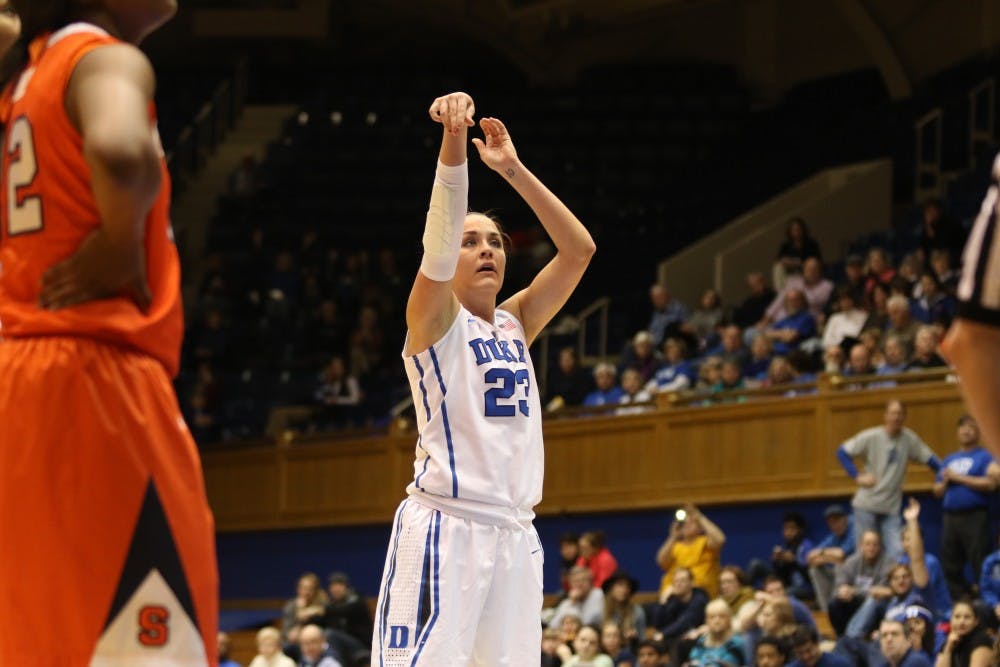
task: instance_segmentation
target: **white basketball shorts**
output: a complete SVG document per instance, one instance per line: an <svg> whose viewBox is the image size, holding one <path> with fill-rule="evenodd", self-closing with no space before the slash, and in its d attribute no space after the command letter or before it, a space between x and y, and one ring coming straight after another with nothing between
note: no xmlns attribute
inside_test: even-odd
<svg viewBox="0 0 1000 667"><path fill-rule="evenodd" d="M541 644L542 571L543 550L532 523L505 518L488 524L447 513L408 498L400 505L395 517L376 610L372 665L379 667L434 667L499 666L522 667L538 663Z"/></svg>

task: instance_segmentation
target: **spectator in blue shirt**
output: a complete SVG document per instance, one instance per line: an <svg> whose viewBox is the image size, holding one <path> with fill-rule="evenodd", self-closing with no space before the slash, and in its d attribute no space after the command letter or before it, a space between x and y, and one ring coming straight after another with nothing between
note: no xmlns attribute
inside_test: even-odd
<svg viewBox="0 0 1000 667"><path fill-rule="evenodd" d="M786 316L775 322L763 332L772 343L776 354L787 354L798 347L800 343L815 336L817 332L816 322L812 314L806 307L805 295L799 289L791 289L786 292L785 299Z"/></svg>
<svg viewBox="0 0 1000 667"><path fill-rule="evenodd" d="M758 593L758 597L764 600L787 600L791 606L795 624L817 627L811 611L805 603L795 597L789 596L781 579L774 575L770 575L765 580L763 590L763 594Z"/></svg>
<svg viewBox="0 0 1000 667"><path fill-rule="evenodd" d="M617 405L624 394L623 389L615 384L616 376L616 371L613 365L606 363L600 363L594 369L595 390L591 392L584 398L583 405L589 407L607 405Z"/></svg>
<svg viewBox="0 0 1000 667"><path fill-rule="evenodd" d="M889 375L902 374L906 369L908 362L908 351L904 342L901 337L895 334L888 334L884 344L884 362L876 368L876 374L881 375Z"/></svg>
<svg viewBox="0 0 1000 667"><path fill-rule="evenodd" d="M913 650L909 641L904 623L898 620L887 619L882 621L879 627L879 646L884 662L873 667L931 667L931 662L920 652Z"/></svg>
<svg viewBox="0 0 1000 667"><path fill-rule="evenodd" d="M799 512L789 512L783 517L782 524L783 543L774 547L771 559L771 565L775 574L780 578L789 594L799 599L812 599L814 596L809 579L807 554L813 549L813 543L806 535L806 523L804 518Z"/></svg>
<svg viewBox="0 0 1000 667"><path fill-rule="evenodd" d="M750 358L750 353L744 343L742 329L735 324L728 324L721 329L719 344L705 351L705 356L719 356L726 360L731 360L735 361L739 364L741 369L746 365Z"/></svg>
<svg viewBox="0 0 1000 667"><path fill-rule="evenodd" d="M767 377L768 370L773 357L773 346L768 338L761 333L754 336L750 344L751 356L744 366L743 371L743 376L749 379L761 381Z"/></svg>
<svg viewBox="0 0 1000 667"><path fill-rule="evenodd" d="M920 605L911 605L895 616L892 620L902 620L907 630L910 643L913 650L922 653L927 659L932 661L937 652L937 647L944 642L945 636L943 632L939 632L934 621L934 613L929 609Z"/></svg>
<svg viewBox="0 0 1000 667"><path fill-rule="evenodd" d="M849 638L864 639L877 626L880 619L891 618L912 605L928 606L914 585L914 579L909 564L896 564L890 571L888 579L888 587L874 586L869 589L867 598L847 624L846 634Z"/></svg>
<svg viewBox="0 0 1000 667"><path fill-rule="evenodd" d="M964 571L967 564L971 566L974 573L979 573L992 545L990 514L992 498L1000 481L1000 466L980 444L978 427L972 416L964 415L958 420L957 434L960 450L945 457L934 485L934 495L942 500L943 512L941 558L949 592L954 600L971 593L971 584L966 580Z"/></svg>
<svg viewBox="0 0 1000 667"><path fill-rule="evenodd" d="M664 351L665 361L649 381L645 387L647 391L654 393L678 391L689 388L694 386L697 374L694 366L687 358L687 345L683 338L676 337L669 337L664 344Z"/></svg>
<svg viewBox="0 0 1000 667"><path fill-rule="evenodd" d="M229 658L229 653L231 646L231 641L229 635L224 632L219 632L217 636L217 640L219 667L242 667L237 663Z"/></svg>
<svg viewBox="0 0 1000 667"><path fill-rule="evenodd" d="M993 612L995 619L1000 620L1000 549L992 553L984 560L979 581L979 590L982 600Z"/></svg>
<svg viewBox="0 0 1000 667"><path fill-rule="evenodd" d="M784 640L772 635L764 635L759 639L753 652L755 659L752 664L756 667L781 667L787 663L789 649Z"/></svg>
<svg viewBox="0 0 1000 667"><path fill-rule="evenodd" d="M938 322L949 325L954 318L957 308L956 302L944 289L934 271L927 270L920 277L921 297L912 301L911 308L915 319L926 324L930 324Z"/></svg>
<svg viewBox="0 0 1000 667"><path fill-rule="evenodd" d="M820 649L818 632L815 628L799 624L791 635L789 639L795 658L788 667L850 667L850 663L843 657L835 653L826 653Z"/></svg>
<svg viewBox="0 0 1000 667"><path fill-rule="evenodd" d="M828 612L828 605L834 591L835 575L835 568L855 551L855 540L852 522L845 507L839 504L834 504L827 507L823 514L830 532L812 549L807 553L806 558L809 568L809 575L815 594L815 599L822 612Z"/></svg>
<svg viewBox="0 0 1000 667"><path fill-rule="evenodd" d="M905 521L901 537L905 553L898 559L901 564L909 565L912 573L914 587L937 617L942 619L947 618L951 611L952 603L940 561L932 554L926 553L919 521L920 505L916 499L911 497L903 513Z"/></svg>
<svg viewBox="0 0 1000 667"><path fill-rule="evenodd" d="M649 295L652 308L652 312L647 329L652 336L653 347L658 347L669 334L678 332L680 325L689 317L689 311L686 305L673 297L665 285L657 283L650 287Z"/></svg>

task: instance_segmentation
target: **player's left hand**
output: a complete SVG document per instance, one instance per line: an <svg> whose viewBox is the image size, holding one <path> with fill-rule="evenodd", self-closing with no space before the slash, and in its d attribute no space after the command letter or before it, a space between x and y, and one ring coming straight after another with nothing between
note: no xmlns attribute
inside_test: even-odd
<svg viewBox="0 0 1000 667"><path fill-rule="evenodd" d="M144 246L122 252L113 245L102 230L98 229L86 238L75 253L63 261L49 268L42 276L39 306L49 310L57 310L88 302L122 296L131 299L140 310L147 311L152 299L146 276Z"/></svg>
<svg viewBox="0 0 1000 667"><path fill-rule="evenodd" d="M461 130L475 125L474 119L475 115L475 105L471 96L463 92L455 92L435 99L428 110L429 115L434 121L442 124L447 132L456 136Z"/></svg>
<svg viewBox="0 0 1000 667"><path fill-rule="evenodd" d="M519 163L516 151L507 129L499 119L487 117L480 120L480 126L484 133L485 140L473 137L472 142L478 151L481 158L486 165L507 178L514 178Z"/></svg>

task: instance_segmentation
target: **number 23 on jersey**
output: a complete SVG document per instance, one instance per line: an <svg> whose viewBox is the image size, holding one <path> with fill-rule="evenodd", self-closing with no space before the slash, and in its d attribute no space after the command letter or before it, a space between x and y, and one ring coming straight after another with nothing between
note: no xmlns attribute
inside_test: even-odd
<svg viewBox="0 0 1000 667"><path fill-rule="evenodd" d="M527 399L530 389L530 377L527 369L512 370L507 368L491 368L485 374L484 379L487 384L499 384L485 393L485 415L489 417L514 417L518 412L525 416L529 416L529 407ZM517 399L516 404L501 402L511 399L518 389L523 389L523 399Z"/></svg>

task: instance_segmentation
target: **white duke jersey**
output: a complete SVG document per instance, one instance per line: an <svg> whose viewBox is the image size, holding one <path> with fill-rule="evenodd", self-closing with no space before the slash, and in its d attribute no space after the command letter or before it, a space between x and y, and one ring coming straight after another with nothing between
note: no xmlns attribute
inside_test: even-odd
<svg viewBox="0 0 1000 667"><path fill-rule="evenodd" d="M498 513L533 518L532 508L541 500L544 462L540 401L524 330L520 322L505 310L496 310L492 324L461 307L447 334L425 351L403 356L416 410L419 434L414 465L414 479L406 491L413 497L447 509L488 514Z"/></svg>

